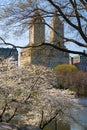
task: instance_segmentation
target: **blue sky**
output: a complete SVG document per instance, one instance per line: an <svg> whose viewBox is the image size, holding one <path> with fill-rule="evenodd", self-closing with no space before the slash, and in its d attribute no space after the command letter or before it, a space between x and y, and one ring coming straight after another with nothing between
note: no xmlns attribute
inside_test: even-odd
<svg viewBox="0 0 87 130"><path fill-rule="evenodd" d="M1 35L3 39L4 37L7 43L8 42L9 42L15 45L19 45L23 46L28 44L29 42L29 32L28 31L24 34L19 36L18 38L13 36L13 35L10 34L10 35L9 39L8 37L4 35L3 37L2 35L3 33L4 32L0 31L0 37ZM76 46L77 45L72 44L68 44L70 43L66 44L67 46L67 48L71 49L72 51L72 49L76 51L78 51L76 50L80 51L84 50L84 48ZM16 2L18 0L0 0L0 6L2 6L6 4L7 4L12 1L12 2ZM65 36L67 36L71 37L69 36L74 37L75 37L75 34L68 33L67 35L66 34L66 30L65 32ZM26 0L22 0L24 1ZM65 27L65 29L66 29L66 28ZM47 33L47 32L46 31L46 33ZM72 54L72 56L73 56L73 55Z"/></svg>

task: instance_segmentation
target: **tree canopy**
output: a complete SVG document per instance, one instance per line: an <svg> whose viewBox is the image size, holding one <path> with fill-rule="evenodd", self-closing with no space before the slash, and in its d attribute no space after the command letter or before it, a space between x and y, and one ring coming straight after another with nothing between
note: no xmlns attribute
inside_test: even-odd
<svg viewBox="0 0 87 130"><path fill-rule="evenodd" d="M59 49L59 50L75 54L82 54L87 55L85 52L82 52L78 51L78 47L81 47L85 49L87 48L87 1L85 0L57 0L28 0L22 1L24 0L13 1L9 0L9 2L1 5L0 19L2 28L7 32L8 31L14 30L15 31L15 35L21 34L31 27L31 20L36 9L38 9L40 13L41 16L45 19L45 23L48 28L51 28L49 22L51 18L52 18L54 14L54 11L55 9L58 16L64 24L65 26L65 34L67 34L63 37L65 45L67 43L69 43L70 45L74 44L78 46L76 51L75 52L72 48L71 50L62 48L52 44L46 40L45 43L40 43L41 47L42 45L46 45L54 47L55 49ZM56 31L54 30L56 34L57 35L58 35ZM3 42L6 44L6 43L4 40ZM59 43L57 40L56 43L57 41L59 45ZM19 47L21 46L16 46Z"/></svg>

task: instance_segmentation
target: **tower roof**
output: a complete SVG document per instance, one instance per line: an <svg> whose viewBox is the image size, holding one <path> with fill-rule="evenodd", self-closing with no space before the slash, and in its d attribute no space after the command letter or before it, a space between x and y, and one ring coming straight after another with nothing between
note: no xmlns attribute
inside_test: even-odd
<svg viewBox="0 0 87 130"><path fill-rule="evenodd" d="M52 22L56 23L57 24L62 24L62 23L57 13L57 10L55 10L54 13L52 20Z"/></svg>
<svg viewBox="0 0 87 130"><path fill-rule="evenodd" d="M32 18L32 23L34 23L43 22L44 20L42 16L40 14L38 9L36 9L34 14Z"/></svg>

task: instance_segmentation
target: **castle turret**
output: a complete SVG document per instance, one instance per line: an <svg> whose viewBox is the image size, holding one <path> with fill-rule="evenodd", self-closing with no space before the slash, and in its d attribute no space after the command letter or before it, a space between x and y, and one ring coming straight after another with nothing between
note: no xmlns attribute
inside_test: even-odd
<svg viewBox="0 0 87 130"><path fill-rule="evenodd" d="M41 15L40 14L38 10L36 10L35 14L33 16L31 23L31 25L29 33L29 45L37 45L43 42L45 42L45 22Z"/></svg>
<svg viewBox="0 0 87 130"><path fill-rule="evenodd" d="M29 45L31 46L35 45L33 46L36 46L41 43L44 42L45 42L45 22L43 18L41 16L38 10L36 10L34 15L33 15L29 31ZM35 58L37 57L37 53L41 52L40 51L40 49L38 48L25 48L21 51L20 56L20 65L22 66L26 66L31 64L32 62L33 64L36 63L37 60L37 63L39 58Z"/></svg>
<svg viewBox="0 0 87 130"><path fill-rule="evenodd" d="M64 26L63 24L59 18L58 14L56 13L56 10L53 17L51 21L51 24L50 25L52 27L52 29L50 29L50 43L58 45L57 44L61 46L63 46L63 37L64 37ZM59 44L58 43L59 43Z"/></svg>

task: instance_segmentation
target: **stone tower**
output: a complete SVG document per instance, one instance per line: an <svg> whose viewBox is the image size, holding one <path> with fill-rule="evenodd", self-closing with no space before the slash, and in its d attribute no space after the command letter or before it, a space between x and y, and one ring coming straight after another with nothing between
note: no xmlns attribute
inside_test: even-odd
<svg viewBox="0 0 87 130"><path fill-rule="evenodd" d="M45 42L45 21L41 16L38 10L36 10L34 15L33 15L30 27L29 34L29 46L38 46L36 45L43 43L41 42ZM20 64L21 66L25 66L30 64L40 64L39 61L40 63L40 59L39 57L41 50L41 48L39 47L37 48L26 48L21 51L20 56Z"/></svg>
<svg viewBox="0 0 87 130"><path fill-rule="evenodd" d="M29 65L31 64L35 64L39 65L39 64L44 66L52 68L58 65L59 64L69 63L69 55L67 53L57 50L52 47L48 46L45 45L45 46L31 48L23 49L21 53L20 54L20 65L23 66ZM35 13L33 16L31 23L32 23L31 26L29 34L29 45L32 46L36 46L44 42L45 42L45 22L44 20L39 13L37 9ZM64 27L57 14L55 13L51 21L51 22L50 26L54 29L49 29L50 33L50 43L53 44L58 45L60 47L65 48L63 40L64 34Z"/></svg>
<svg viewBox="0 0 87 130"><path fill-rule="evenodd" d="M51 22L50 27L51 25L50 32L50 43L60 47L61 48L66 48L64 44L64 39L63 41L64 35L64 26L56 12L56 10L52 19L51 18ZM69 62L69 54L65 52L63 52L59 50L55 50L54 48L50 48L50 63L49 61L50 65L48 65L52 68L60 64L68 64Z"/></svg>
<svg viewBox="0 0 87 130"><path fill-rule="evenodd" d="M55 44L61 47L64 47L63 41L64 33L64 26L60 19L59 18L56 12L56 10L53 17L54 18L52 18L50 26L53 28L51 29L50 30L50 43ZM54 32L54 30L55 30L55 31Z"/></svg>
<svg viewBox="0 0 87 130"><path fill-rule="evenodd" d="M43 42L45 42L45 21L44 20L39 13L37 9L35 13L33 16L31 23L32 23L29 31L29 45L37 45Z"/></svg>

